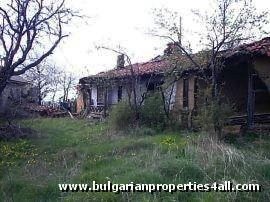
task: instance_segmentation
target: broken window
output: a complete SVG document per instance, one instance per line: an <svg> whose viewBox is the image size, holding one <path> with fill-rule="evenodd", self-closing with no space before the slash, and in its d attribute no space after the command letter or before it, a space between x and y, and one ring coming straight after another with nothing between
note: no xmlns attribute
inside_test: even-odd
<svg viewBox="0 0 270 202"><path fill-rule="evenodd" d="M104 103L104 88L102 87L97 87L97 105L103 105Z"/></svg>
<svg viewBox="0 0 270 202"><path fill-rule="evenodd" d="M188 103L189 105L188 101L188 97L189 85L189 80L188 78L184 78L183 81L183 108L188 108Z"/></svg>
<svg viewBox="0 0 270 202"><path fill-rule="evenodd" d="M119 86L118 89L118 101L119 103L122 99L122 86Z"/></svg>

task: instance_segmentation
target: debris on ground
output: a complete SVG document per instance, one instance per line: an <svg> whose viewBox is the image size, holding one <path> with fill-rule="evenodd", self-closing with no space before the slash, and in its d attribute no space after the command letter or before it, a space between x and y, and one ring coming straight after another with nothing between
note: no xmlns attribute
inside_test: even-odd
<svg viewBox="0 0 270 202"><path fill-rule="evenodd" d="M24 105L24 109L29 112L37 114L43 117L50 117L55 118L60 117L64 117L69 115L67 111L62 109L49 106L43 106L35 104L29 104L25 106Z"/></svg>

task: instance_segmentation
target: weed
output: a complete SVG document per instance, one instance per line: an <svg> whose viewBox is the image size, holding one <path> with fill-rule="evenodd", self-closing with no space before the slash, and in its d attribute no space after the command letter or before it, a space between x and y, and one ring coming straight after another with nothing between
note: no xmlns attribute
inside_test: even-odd
<svg viewBox="0 0 270 202"><path fill-rule="evenodd" d="M166 132L148 132L147 128L139 128L134 132L127 130L125 135L108 135L108 127L106 123L92 124L83 120L57 119L36 119L23 121L23 125L27 126L31 125L32 128L42 134L39 138L24 140L15 140L8 142L0 142L0 157L1 161L0 168L0 198L6 201L54 201L58 200L69 201L203 201L269 201L270 195L270 173L269 138L256 136L246 140L242 138L241 143L227 144L216 139L204 133L194 134L180 132L176 133ZM172 194L164 192L150 194L146 193L122 193L118 194L101 192L97 193L61 193L58 189L57 183L90 183L94 180L100 183L105 183L109 180L114 183L157 183L186 183L190 182L203 183L223 182L229 180L238 183L257 183L263 186L263 191L259 193L238 192L234 193L223 193L213 192L205 193L177 192Z"/></svg>

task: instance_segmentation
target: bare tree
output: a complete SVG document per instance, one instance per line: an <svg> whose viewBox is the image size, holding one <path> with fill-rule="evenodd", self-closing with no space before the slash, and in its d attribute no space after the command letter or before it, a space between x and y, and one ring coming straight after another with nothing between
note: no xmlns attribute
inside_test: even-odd
<svg viewBox="0 0 270 202"><path fill-rule="evenodd" d="M183 37L182 22L182 17L177 13L167 9L163 10L156 10L156 15L157 17L155 22L158 28L158 31L155 30L152 34L156 36L164 38L174 43L175 47L178 49L182 56L186 56L194 67L211 67L212 73L213 89L216 89L215 84L217 69L220 63L219 56L220 51L225 50L228 52L241 43L245 42L259 36L263 33L263 26L267 24L268 11L258 13L251 0L214 0L215 10L204 15L197 11L192 12L199 18L202 32L200 33L195 33L200 37L200 41L203 45L203 51L205 52L207 61L203 63L199 60L198 55L193 53L190 47L195 44ZM160 29L164 31L161 35L160 33ZM214 91L214 95L216 95L217 91Z"/></svg>
<svg viewBox="0 0 270 202"><path fill-rule="evenodd" d="M119 48L111 48L104 46L99 46L98 49L103 49L111 51L115 53L123 56L125 61L127 64L125 68L130 71L130 75L126 81L125 79L126 85L125 86L127 90L128 97L128 101L130 106L134 111L136 120L140 120L140 109L149 94L148 89L149 85L159 76L154 73L150 74L148 79L146 81L146 87L147 91L138 96L138 91L140 83L139 74L139 70L132 62L130 55L124 50L119 45ZM169 117L169 109L171 105L172 96L173 92L173 82L167 83L167 85L161 85L159 86L159 90L161 93L164 104L164 111L168 119ZM166 99L166 95L168 95L170 99Z"/></svg>
<svg viewBox="0 0 270 202"><path fill-rule="evenodd" d="M0 14L1 18L0 27L0 40L1 44L0 49L1 58L4 62L0 68L0 96L4 89L9 78L14 75L20 75L41 63L46 58L53 53L55 49L63 39L69 36L63 32L63 26L69 23L72 18L73 17L78 15L70 9L65 7L65 0L58 1L54 0L8 0L9 4L0 3ZM41 53L37 56L33 52L38 52Z"/></svg>
<svg viewBox="0 0 270 202"><path fill-rule="evenodd" d="M33 68L26 72L25 76L29 82L30 80L32 84L37 90L38 102L41 105L42 100L50 93L56 94L55 93L57 92L60 81L59 77L60 73L59 69L56 66L49 63L46 60L41 63Z"/></svg>
<svg viewBox="0 0 270 202"><path fill-rule="evenodd" d="M60 88L61 80L62 71L58 68L51 68L50 71L50 75L53 75L53 80L51 80L51 92L50 92L52 96L51 95L51 100L54 104L56 95Z"/></svg>
<svg viewBox="0 0 270 202"><path fill-rule="evenodd" d="M158 27L158 31L154 31L153 35L164 38L172 42L178 50L178 55L182 60L183 56L187 58L190 66L196 67L199 69L203 69L207 67L211 70L211 77L206 77L211 86L213 103L220 103L220 96L218 80L217 76L224 66L220 56L221 51L225 51L229 54L237 45L255 38L263 34L263 26L267 24L268 11L265 11L258 13L251 0L213 0L215 7L213 12L208 12L208 14L204 15L197 11L193 13L199 17L201 26L201 33L195 35L200 37L201 44L203 45L200 54L195 54L190 47L195 45L192 41L184 40L182 28L181 18L177 13L172 12L169 10L160 10L156 11L156 24ZM215 126L215 130L219 130L219 126Z"/></svg>
<svg viewBox="0 0 270 202"><path fill-rule="evenodd" d="M98 49L103 49L108 50L113 52L124 56L124 58L128 65L127 68L129 68L131 76L130 78L131 80L129 88L127 94L128 92L128 95L129 99L128 99L130 107L134 108L135 114L137 121L139 118L139 108L141 104L144 101L138 102L137 97L137 90L136 90L138 86L138 73L135 72L135 69L130 56L121 48L115 49L103 46L99 46ZM141 98L144 99L144 97ZM133 100L132 98L133 95Z"/></svg>
<svg viewBox="0 0 270 202"><path fill-rule="evenodd" d="M62 97L64 102L67 102L68 101L71 90L75 88L74 87L76 83L76 79L71 73L65 72L63 71L60 75L60 81L59 90L62 91L62 95L63 95Z"/></svg>

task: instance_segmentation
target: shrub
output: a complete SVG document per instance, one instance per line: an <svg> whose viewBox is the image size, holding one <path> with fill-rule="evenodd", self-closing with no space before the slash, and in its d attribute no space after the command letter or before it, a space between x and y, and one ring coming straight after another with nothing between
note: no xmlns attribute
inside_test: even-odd
<svg viewBox="0 0 270 202"><path fill-rule="evenodd" d="M145 100L144 104L142 105L140 113L141 119L142 124L146 125L150 127L164 127L166 123L166 117L164 109L164 107L161 95L159 92L157 92L148 96Z"/></svg>
<svg viewBox="0 0 270 202"><path fill-rule="evenodd" d="M112 108L112 109L109 116L109 124L112 129L117 130L122 130L132 126L134 121L135 115L134 111L131 108L127 102L123 101L122 101Z"/></svg>
<svg viewBox="0 0 270 202"><path fill-rule="evenodd" d="M201 93L204 100L204 102L201 107L200 105L199 107L197 115L194 119L195 126L203 130L204 131L213 132L213 131L217 133L218 137L221 138L222 129L224 128L228 119L233 113L233 108L231 104L224 99L220 98L220 101L213 99L211 95L209 95L209 89L205 89L205 92Z"/></svg>
<svg viewBox="0 0 270 202"><path fill-rule="evenodd" d="M225 125L229 116L233 114L232 108L229 104L225 103L218 104L215 102L213 102L200 108L196 117L195 120L196 125L200 127L202 130L207 131L214 131L217 129L221 131Z"/></svg>
<svg viewBox="0 0 270 202"><path fill-rule="evenodd" d="M148 95L145 100L142 106L139 107L139 115L136 120L136 114L134 108L130 106L127 102L121 102L116 105L110 112L109 121L111 128L117 130L121 130L129 128L132 128L132 130L138 129L138 131L134 131L131 133L137 133L142 134L151 135L155 134L156 130L162 129L166 126L167 122L166 114L165 114L163 102L160 92L156 92Z"/></svg>

